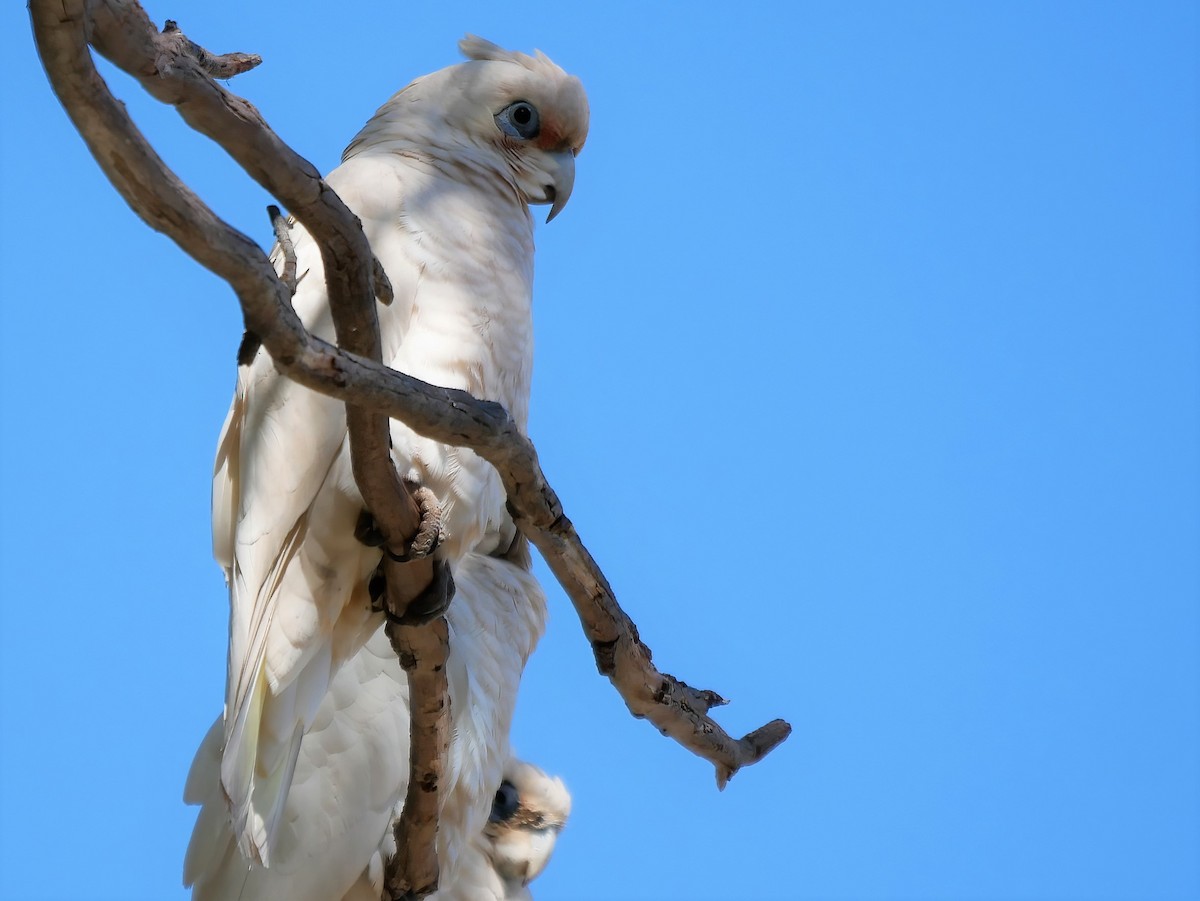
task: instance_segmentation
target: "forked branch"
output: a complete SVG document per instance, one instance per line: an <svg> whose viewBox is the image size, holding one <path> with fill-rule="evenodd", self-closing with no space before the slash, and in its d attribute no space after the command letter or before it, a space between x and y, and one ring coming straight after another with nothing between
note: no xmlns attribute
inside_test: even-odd
<svg viewBox="0 0 1200 901"><path fill-rule="evenodd" d="M256 243L223 222L168 169L140 135L93 68L87 40L161 101L175 105L189 125L213 139L302 222L322 248L331 297L340 296L370 330L374 322L377 265L355 218L314 169L271 131L252 105L222 89L186 51L168 47L136 2L121 0L32 0L30 6L39 48L52 84L101 167L134 210L152 227L169 235L192 257L231 284L243 309L247 329L261 340L281 372L309 388L339 398L366 414L401 420L418 433L440 442L471 448L494 465L502 477L516 525L540 551L575 606L601 672L611 680L634 715L650 720L658 729L715 766L720 786L742 767L759 760L789 735L790 725L777 719L739 739L729 736L707 713L723 701L715 692L697 690L657 670L632 621L620 607L604 575L583 544L540 468L534 447L502 408L459 391L434 387L378 363L378 334L362 346L336 347L307 333L290 307L290 292ZM379 476L383 496L396 495L385 432L372 421L366 432L364 467ZM391 545L410 532L384 529Z"/></svg>

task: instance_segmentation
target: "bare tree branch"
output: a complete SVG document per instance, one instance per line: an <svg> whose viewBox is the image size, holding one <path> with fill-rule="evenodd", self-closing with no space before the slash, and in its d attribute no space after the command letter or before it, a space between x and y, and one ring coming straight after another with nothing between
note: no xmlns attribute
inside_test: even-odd
<svg viewBox="0 0 1200 901"><path fill-rule="evenodd" d="M174 20L166 20L161 34L177 41L177 53L185 53L193 58L207 74L214 78L225 80L247 71L261 64L262 58L258 54L234 53L219 55L211 54L203 48L186 38Z"/></svg>
<svg viewBox="0 0 1200 901"><path fill-rule="evenodd" d="M404 901L425 896L437 889L439 872L436 848L440 794L449 742L450 701L447 684L448 624L443 616L427 626L406 626L388 622L384 628L409 679L411 720L410 739L410 760L421 762L410 768L410 777L403 809L392 828L398 850L385 869L384 888L386 901Z"/></svg>
<svg viewBox="0 0 1200 901"><path fill-rule="evenodd" d="M354 216L324 183L315 169L271 132L252 105L215 84L191 56L168 49L139 6L127 0L93 0L85 13L85 0L31 0L31 10L39 49L53 86L101 167L134 210L154 228L168 234L192 257L231 284L241 303L248 331L260 337L281 373L310 388L346 401L363 423L360 455L377 458L356 461L355 473L365 497L407 497L390 463L382 417L397 418L422 435L441 442L470 448L494 465L502 477L516 524L545 558L575 606L595 653L598 669L612 681L635 716L648 718L657 728L715 766L720 787L742 767L758 761L791 733L788 724L779 719L735 740L707 715L710 708L724 702L716 693L697 690L655 668L650 653L543 476L533 446L499 405L474 399L465 392L432 386L380 365L374 307L376 263ZM216 141L304 224L322 248L330 296L357 316L347 335L337 329L342 350L307 333L290 307L290 293L255 242L225 224L171 173L138 132L95 71L87 50L89 33L93 45L161 101L175 105L187 123ZM401 556L409 527L420 519L409 503L373 507L391 551ZM413 598L419 592L410 586L403 594Z"/></svg>

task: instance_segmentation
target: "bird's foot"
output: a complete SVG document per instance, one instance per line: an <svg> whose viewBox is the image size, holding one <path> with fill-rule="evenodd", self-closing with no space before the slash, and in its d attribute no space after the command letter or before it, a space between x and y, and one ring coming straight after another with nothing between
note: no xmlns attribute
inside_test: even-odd
<svg viewBox="0 0 1200 901"><path fill-rule="evenodd" d="M385 539L370 511L365 509L360 513L355 529L355 538L369 547L379 547L394 561L404 563L425 558L433 554L444 539L443 515L435 494L428 488L407 483L420 514L420 522L418 530L402 552L398 554L387 548Z"/></svg>
<svg viewBox="0 0 1200 901"><path fill-rule="evenodd" d="M444 539L444 527L442 510L437 498L430 488L406 482L420 513L420 525L416 534L409 543L403 555L397 556L388 552L391 557L398 562L407 562L432 555Z"/></svg>
<svg viewBox="0 0 1200 901"><path fill-rule="evenodd" d="M387 600L387 581L385 571L386 561L381 562L369 581L368 586L372 609L376 612L382 612L388 621L396 625L411 626L423 625L441 616L446 612L455 593L455 583L448 563L437 559L433 564L433 578L426 588L410 600L405 609L398 613L391 610Z"/></svg>

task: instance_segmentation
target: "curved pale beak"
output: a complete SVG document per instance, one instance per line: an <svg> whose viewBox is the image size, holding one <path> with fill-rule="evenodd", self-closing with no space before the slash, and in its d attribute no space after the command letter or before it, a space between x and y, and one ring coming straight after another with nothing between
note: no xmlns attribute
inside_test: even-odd
<svg viewBox="0 0 1200 901"><path fill-rule="evenodd" d="M554 219L566 205L572 193L575 174L575 162L574 153L570 150L546 153L547 164L544 171L550 179L550 184L546 185L546 199L553 204L546 220L547 223Z"/></svg>
<svg viewBox="0 0 1200 901"><path fill-rule="evenodd" d="M523 885L527 885L543 871L548 863L554 849L559 831L557 827L548 827L531 831L528 835L529 847L527 857L527 868L523 880Z"/></svg>

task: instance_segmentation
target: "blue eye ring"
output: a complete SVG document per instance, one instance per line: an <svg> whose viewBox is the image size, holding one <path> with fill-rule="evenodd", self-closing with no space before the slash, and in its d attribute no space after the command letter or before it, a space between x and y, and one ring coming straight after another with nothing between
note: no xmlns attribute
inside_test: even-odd
<svg viewBox="0 0 1200 901"><path fill-rule="evenodd" d="M511 137L523 140L529 140L537 137L540 131L540 117L536 107L527 101L518 100L499 112L494 117L497 125L503 132Z"/></svg>

